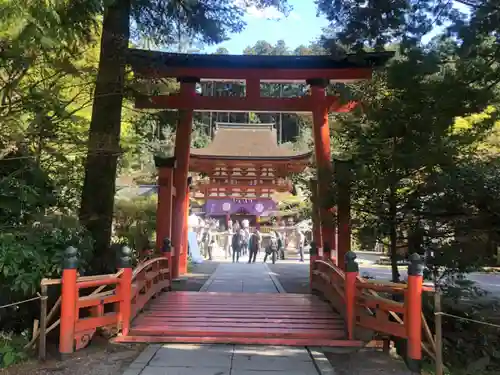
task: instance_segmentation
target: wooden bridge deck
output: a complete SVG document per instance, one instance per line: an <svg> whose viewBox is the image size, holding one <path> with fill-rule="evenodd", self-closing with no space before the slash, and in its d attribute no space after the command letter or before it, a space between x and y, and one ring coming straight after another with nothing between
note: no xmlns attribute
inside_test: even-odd
<svg viewBox="0 0 500 375"><path fill-rule="evenodd" d="M251 344L330 346L361 346L362 342L345 340L344 320L316 296L295 294L203 292L168 292L151 301L150 305L133 321L129 335L118 339L123 342L173 342Z"/></svg>

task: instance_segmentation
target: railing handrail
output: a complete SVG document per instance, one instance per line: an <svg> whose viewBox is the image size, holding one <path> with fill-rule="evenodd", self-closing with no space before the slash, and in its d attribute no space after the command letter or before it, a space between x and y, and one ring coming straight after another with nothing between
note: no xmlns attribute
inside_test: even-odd
<svg viewBox="0 0 500 375"><path fill-rule="evenodd" d="M389 287L393 287L395 291L402 289L409 289L407 284L391 282L391 281L378 280L368 279L358 275L356 280L360 283L356 285L361 288L365 288L370 289L370 286L366 285L366 286L361 284L368 284L384 286ZM320 259L315 260L316 263L325 265L337 273L341 277L345 278L345 274L343 270L331 262L322 260ZM422 285L422 291L434 293L436 288L430 286Z"/></svg>
<svg viewBox="0 0 500 375"><path fill-rule="evenodd" d="M106 280L110 278L118 278L123 273L123 269L120 269L117 273L113 274L94 275L90 276L80 276L76 279L77 283L87 281L102 280ZM46 286L59 285L63 282L61 278L57 279L53 279L45 278L41 280L41 286Z"/></svg>
<svg viewBox="0 0 500 375"><path fill-rule="evenodd" d="M342 270L331 262L318 259L314 261L319 264L322 264L328 267L336 273L336 274L345 279L345 274L343 270Z"/></svg>
<svg viewBox="0 0 500 375"><path fill-rule="evenodd" d="M421 360L421 350L425 351L431 358L436 358L436 343L422 310L422 293L427 292L436 293L435 287L423 285L421 260L417 257L413 259L408 271L409 272L408 283L396 283L389 281L366 279L359 276L359 269L355 263L356 255L351 253L346 258L346 272L327 259L316 259L312 260L311 277L318 276L317 282L324 284L318 288L335 290L336 297L328 297L336 305L338 309L345 310L347 333L351 338L354 326L364 327L377 332L407 340L407 354L409 362L414 364ZM404 295L404 301L395 301L390 295ZM359 307L363 307L368 311L367 316L364 309L360 310ZM339 292L340 288L344 292L344 296ZM335 274L341 277L331 277ZM341 301L337 300L340 295Z"/></svg>
<svg viewBox="0 0 500 375"><path fill-rule="evenodd" d="M369 286L361 285L364 284L369 284L395 288L394 289L396 290L403 289L408 289L408 284L399 283L395 283L390 281L379 280L369 279L363 278L358 276L358 280L359 284L356 284L360 287L364 287L369 288ZM422 287L422 291L434 293L435 292L435 288L431 286L427 286L423 285Z"/></svg>
<svg viewBox="0 0 500 375"><path fill-rule="evenodd" d="M155 257L139 264L137 266L133 271L132 276L132 280L136 280L135 279L139 273L140 273L145 269L153 264L154 264L161 261L167 261L167 258L163 257Z"/></svg>

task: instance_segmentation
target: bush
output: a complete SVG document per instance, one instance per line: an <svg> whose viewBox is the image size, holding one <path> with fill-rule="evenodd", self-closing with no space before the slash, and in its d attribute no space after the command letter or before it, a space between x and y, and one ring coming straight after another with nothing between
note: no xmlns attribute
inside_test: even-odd
<svg viewBox="0 0 500 375"><path fill-rule="evenodd" d="M24 360L28 357L27 356L23 349L23 348L28 341L26 335L20 335L16 336L11 334L0 333L0 368L4 368Z"/></svg>
<svg viewBox="0 0 500 375"><path fill-rule="evenodd" d="M131 199L120 199L115 202L114 223L114 241L126 244L133 249L139 252L149 247L150 242L154 240L156 227L156 216L157 202L155 197L138 197Z"/></svg>
<svg viewBox="0 0 500 375"><path fill-rule="evenodd" d="M448 314L462 317L470 320L465 320L450 316L444 315L442 319L443 333L443 359L451 374L481 374L491 372L496 374L500 372L500 329L473 321L500 324L500 304L489 296L472 282L461 277L457 277L445 284L442 290L442 311ZM424 294L424 313L432 330L435 331L434 322L433 296Z"/></svg>
<svg viewBox="0 0 500 375"><path fill-rule="evenodd" d="M24 226L10 232L0 232L0 305L16 302L33 297L39 289L42 278L60 278L62 268L63 251L69 246L74 246L79 252L81 270L84 271L92 255L92 240L87 231L80 226L75 218L64 216L52 216L30 225ZM38 303L34 302L0 310L0 330L18 332L30 327L38 309ZM5 319L10 315L13 319Z"/></svg>

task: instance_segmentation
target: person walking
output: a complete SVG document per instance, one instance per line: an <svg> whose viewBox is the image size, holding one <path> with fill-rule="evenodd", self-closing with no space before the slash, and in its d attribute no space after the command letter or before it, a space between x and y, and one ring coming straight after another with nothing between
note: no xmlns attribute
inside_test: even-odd
<svg viewBox="0 0 500 375"><path fill-rule="evenodd" d="M248 263L255 263L257 255L260 249L261 243L261 236L259 231L256 227L254 231L250 236L249 243L249 259Z"/></svg>
<svg viewBox="0 0 500 375"><path fill-rule="evenodd" d="M208 247L211 241L211 234L209 226L205 227L202 236L201 247L200 251L202 256L204 256L206 259L208 256Z"/></svg>
<svg viewBox="0 0 500 375"><path fill-rule="evenodd" d="M300 262L304 262L304 251L305 239L305 235L301 229L299 227L297 230L297 244L298 250L299 250Z"/></svg>
<svg viewBox="0 0 500 375"><path fill-rule="evenodd" d="M277 242L278 250L277 248L277 253L280 260L285 260L284 238L284 237L279 231L275 231Z"/></svg>
<svg viewBox="0 0 500 375"><path fill-rule="evenodd" d="M241 253L243 238L243 233L242 229L237 231L236 230L232 238L232 259L233 263L238 262L239 262L239 258Z"/></svg>
<svg viewBox="0 0 500 375"><path fill-rule="evenodd" d="M243 228L242 230L243 234L242 243L241 255L245 256L248 252L249 242L250 236L250 232L248 228Z"/></svg>
<svg viewBox="0 0 500 375"><path fill-rule="evenodd" d="M272 262L274 265L276 262L276 258L278 250L278 240L275 232L271 232L270 240L268 246L266 247L265 256L263 262L266 263L268 255L269 256L271 256Z"/></svg>
<svg viewBox="0 0 500 375"><path fill-rule="evenodd" d="M213 250L215 246L215 239L213 236L210 241L210 242L207 247L208 253L208 260L210 260L211 262L212 258Z"/></svg>
<svg viewBox="0 0 500 375"><path fill-rule="evenodd" d="M231 227L228 227L228 228L225 234L225 241L224 245L225 259L226 259L229 257L231 257L231 252L232 240L233 232Z"/></svg>

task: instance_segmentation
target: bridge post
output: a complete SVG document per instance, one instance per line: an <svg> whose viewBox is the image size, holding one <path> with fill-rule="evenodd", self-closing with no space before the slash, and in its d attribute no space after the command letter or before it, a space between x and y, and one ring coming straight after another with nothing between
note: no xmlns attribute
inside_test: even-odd
<svg viewBox="0 0 500 375"><path fill-rule="evenodd" d="M131 311L132 289L132 265L131 250L126 246L122 246L119 250L117 266L118 270L123 270L123 272L120 276L120 280L117 286L117 293L120 297L118 319L118 329L121 329L122 336L127 336L129 332L132 312Z"/></svg>
<svg viewBox="0 0 500 375"><path fill-rule="evenodd" d="M167 237L163 239L163 244L161 248L161 251L164 257L167 259L169 272L168 271L168 276L170 284L170 288L171 287L172 279L172 252L172 248L170 239Z"/></svg>
<svg viewBox="0 0 500 375"><path fill-rule="evenodd" d="M407 340L407 360L408 368L413 372L420 374L422 354L421 344L422 340L422 297L423 275L424 266L421 256L414 252L410 257L410 263L408 267L408 287L406 297L406 327L408 339Z"/></svg>
<svg viewBox="0 0 500 375"><path fill-rule="evenodd" d="M310 243L310 252L309 250L310 256L310 289L312 292L313 288L313 272L315 268L315 261L319 259L317 246L315 242L314 241Z"/></svg>
<svg viewBox="0 0 500 375"><path fill-rule="evenodd" d="M357 255L352 251L350 251L345 254L344 260L345 276L345 282L344 291L345 295L346 315L346 321L348 337L349 340L353 340L354 336L356 312L356 285L357 279L359 272L359 267L356 261Z"/></svg>
<svg viewBox="0 0 500 375"><path fill-rule="evenodd" d="M69 354L74 352L75 338L75 325L77 317L77 311L76 307L78 295L77 283L78 255L77 249L73 247L68 247L64 253L62 278L61 305L60 331L59 350L60 354Z"/></svg>

